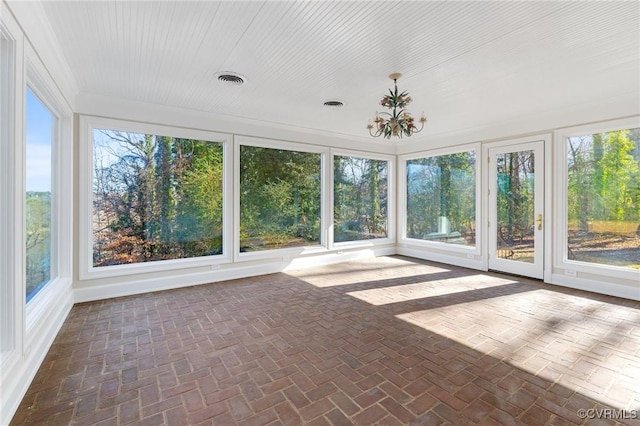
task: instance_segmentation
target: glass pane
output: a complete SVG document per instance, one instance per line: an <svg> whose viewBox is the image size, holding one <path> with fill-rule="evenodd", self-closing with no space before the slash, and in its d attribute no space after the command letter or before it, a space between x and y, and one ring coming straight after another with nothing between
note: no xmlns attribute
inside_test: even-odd
<svg viewBox="0 0 640 426"><path fill-rule="evenodd" d="M220 143L147 134L98 129L94 129L93 214L93 267L196 257L222 254L223 170L223 149Z"/></svg>
<svg viewBox="0 0 640 426"><path fill-rule="evenodd" d="M26 90L26 142L25 173L26 183L25 206L26 271L26 302L30 301L51 279L51 236L52 216L51 212L52 194L52 153L54 122L54 117L30 89Z"/></svg>
<svg viewBox="0 0 640 426"><path fill-rule="evenodd" d="M245 252L320 244L321 154L248 146L240 146L240 251Z"/></svg>
<svg viewBox="0 0 640 426"><path fill-rule="evenodd" d="M475 246L476 212L476 156L474 150L454 154L416 159L407 161L407 238L413 238L469 246Z"/></svg>
<svg viewBox="0 0 640 426"><path fill-rule="evenodd" d="M573 260L608 265L640 269L640 127L610 132L572 137L567 139L568 179L568 259Z"/></svg>
<svg viewBox="0 0 640 426"><path fill-rule="evenodd" d="M496 155L497 179L497 249L496 258L507 259L530 263L534 263L534 198L535 158L533 150Z"/></svg>
<svg viewBox="0 0 640 426"><path fill-rule="evenodd" d="M334 156L334 241L339 242L383 238L387 236L387 223L388 165L387 161L341 156Z"/></svg>

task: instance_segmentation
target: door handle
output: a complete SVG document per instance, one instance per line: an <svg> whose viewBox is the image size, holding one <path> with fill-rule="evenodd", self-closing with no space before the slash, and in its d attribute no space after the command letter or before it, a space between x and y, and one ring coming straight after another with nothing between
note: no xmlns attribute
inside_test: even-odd
<svg viewBox="0 0 640 426"><path fill-rule="evenodd" d="M539 229L537 230L542 230L542 225L543 221L542 214L539 214L536 220L536 221L538 224L537 228Z"/></svg>

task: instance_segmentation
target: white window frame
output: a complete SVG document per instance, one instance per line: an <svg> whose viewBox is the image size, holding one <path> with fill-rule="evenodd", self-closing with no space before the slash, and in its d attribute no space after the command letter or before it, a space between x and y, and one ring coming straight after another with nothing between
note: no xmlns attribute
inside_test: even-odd
<svg viewBox="0 0 640 426"><path fill-rule="evenodd" d="M0 371L14 358L8 354L14 354L18 344L17 336L21 335L22 325L22 296L17 285L22 260L17 257L15 223L16 217L15 213L16 195L15 185L16 161L16 144L10 142L21 136L20 128L17 124L16 111L23 109L20 105L21 100L16 94L17 88L22 86L17 80L21 72L20 62L17 57L20 41L12 35L20 32L13 21L0 21L0 140L5 142L0 143L0 212L0 281ZM3 12L5 5L0 5Z"/></svg>
<svg viewBox="0 0 640 426"><path fill-rule="evenodd" d="M398 179L397 183L398 215L398 226L399 230L398 241L403 244L435 250L441 253L449 252L465 255L470 259L477 260L482 255L484 236L484 230L481 225L483 218L482 214L483 200L480 195L483 186L482 175L481 143L475 143L418 152L399 156ZM475 155L475 204L476 226L475 245L471 247L441 242L416 239L407 237L407 166L407 162L411 160L449 155L473 151Z"/></svg>
<svg viewBox="0 0 640 426"><path fill-rule="evenodd" d="M573 137L640 127L640 116L587 125L564 128L554 131L554 155L555 159L554 188L556 192L555 199L556 205L554 219L555 225L553 259L554 272L563 274L570 280L578 274L587 274L586 279L590 275L612 277L630 281L640 283L640 270L635 270L630 268L572 260L568 259L567 239L568 235L568 203L567 196L568 176L567 139Z"/></svg>
<svg viewBox="0 0 640 426"><path fill-rule="evenodd" d="M62 141L61 120L61 116L56 108L53 107L48 96L44 94L42 82L38 82L27 66L28 71L27 76L27 84L25 88L25 97L29 90L37 99L51 114L52 119L51 138L51 205L50 270L50 279L33 297L27 304L29 305L47 286L59 276L59 258L60 252L55 248L60 239L60 224L58 219L60 202L59 204L58 198L61 191L58 174L60 159L59 147ZM26 103L25 98L25 126L23 131L25 140L24 145L24 159L27 160L27 144L26 140L27 134L26 128L27 124ZM26 167L24 171L25 181L23 196L26 192ZM26 213L26 205L25 203L22 210ZM26 257L26 244L24 250Z"/></svg>
<svg viewBox="0 0 640 426"><path fill-rule="evenodd" d="M396 240L396 220L395 171L395 165L396 157L391 155L377 154L353 150L331 149L330 174L331 178L329 211L331 216L329 224L328 241L328 245L329 249L344 249L368 247L391 244L394 244ZM334 242L334 224L335 220L334 213L334 162L336 156L349 157L382 161L387 161L387 236L383 238L340 242Z"/></svg>
<svg viewBox="0 0 640 426"><path fill-rule="evenodd" d="M156 124L135 122L84 115L79 119L79 156L80 160L79 175L79 278L82 280L148 273L189 268L206 267L217 270L222 264L231 262L234 249L231 229L232 219L232 204L229 200L232 193L232 135L195 129L179 128ZM203 256L180 259L162 260L129 264L93 267L93 234L91 225L93 210L93 129L100 129L211 141L223 145L223 253L219 255Z"/></svg>
<svg viewBox="0 0 640 426"><path fill-rule="evenodd" d="M21 296L24 304L26 288L24 261L26 254L26 242L24 236L24 222L26 181L25 182L26 136L26 92L28 88L51 113L55 121L52 131L52 143L51 190L52 194L51 217L51 279L26 305L25 314L27 345L40 337L36 331L51 313L51 306L59 300L60 295L66 294L71 285L72 265L72 221L73 197L71 189L73 185L72 154L72 110L62 96L32 47L26 43L25 50L25 84L22 90L22 115L25 119L22 126L22 141L19 155L21 167L19 187L20 204L16 210L16 233L21 245Z"/></svg>
<svg viewBox="0 0 640 426"><path fill-rule="evenodd" d="M330 148L321 146L243 136L236 136L234 143L234 184L235 188L234 195L234 206L235 210L234 221L234 240L236 247L234 254L234 262L253 261L251 260L280 258L282 262L288 262L292 256L320 253L328 251L328 239L330 222L329 191L327 190L332 184L331 168L327 166L327 160L330 155ZM320 188L321 192L320 200L321 204L320 212L321 220L319 245L315 246L290 247L251 252L240 252L240 146L249 146L273 149L320 154L321 168Z"/></svg>
<svg viewBox="0 0 640 426"><path fill-rule="evenodd" d="M551 140L551 134L541 134L528 137L509 139L482 144L482 159L485 172L483 176L483 185L482 194L487 194L483 211L484 217L482 223L487 224L492 220L490 212L495 206L491 206L489 192L492 187L491 177L495 171L495 159L489 160L489 154L493 149L507 147L511 147L518 146L517 150L521 150L523 145L541 143L543 152L536 157L536 170L543 169L544 173L543 180L545 184L541 187L536 187L536 193L541 195L537 195L536 198L544 198L542 212L544 220L543 233L543 241L536 241L542 248L542 258L538 260L542 265L542 274L545 279L548 275L549 255L550 241L552 237L552 224L550 212L552 207L543 194L551 194L550 184L551 180L550 175L551 168L549 162L550 156L546 154ZM493 252L490 246L491 235L486 233L486 237L483 243L483 251L488 254L484 256L485 270L489 270L489 257ZM482 227L489 232L494 232L496 228Z"/></svg>

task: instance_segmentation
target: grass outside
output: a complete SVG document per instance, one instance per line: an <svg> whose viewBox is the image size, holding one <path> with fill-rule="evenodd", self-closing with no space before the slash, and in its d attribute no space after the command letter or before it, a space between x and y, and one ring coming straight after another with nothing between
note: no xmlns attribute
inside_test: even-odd
<svg viewBox="0 0 640 426"><path fill-rule="evenodd" d="M591 221L587 231L577 230L577 222L570 220L568 238L569 260L636 269L640 269L640 232L637 222ZM503 240L498 255L499 257L523 262L533 262L533 238L526 237L510 244L506 243L507 239Z"/></svg>
<svg viewBox="0 0 640 426"><path fill-rule="evenodd" d="M608 265L624 267L636 269L640 269L640 237L637 233L629 234L590 232L570 230L568 239L569 259L578 261Z"/></svg>

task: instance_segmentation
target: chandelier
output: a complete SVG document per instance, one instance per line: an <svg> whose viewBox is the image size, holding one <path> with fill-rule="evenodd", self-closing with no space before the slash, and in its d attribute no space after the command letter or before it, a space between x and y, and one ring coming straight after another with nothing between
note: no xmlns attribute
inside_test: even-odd
<svg viewBox="0 0 640 426"><path fill-rule="evenodd" d="M366 126L371 136L376 137L383 136L388 139L394 136L402 138L403 135L410 136L421 131L426 123L427 119L423 113L419 119L420 126L419 130L415 125L414 120L410 113L405 110L406 107L412 100L407 91L398 94L397 81L403 74L398 73L394 73L388 76L394 81L394 89L389 89L389 94L384 96L380 102L381 106L388 108L392 112L377 112L374 121L375 124L370 123Z"/></svg>

